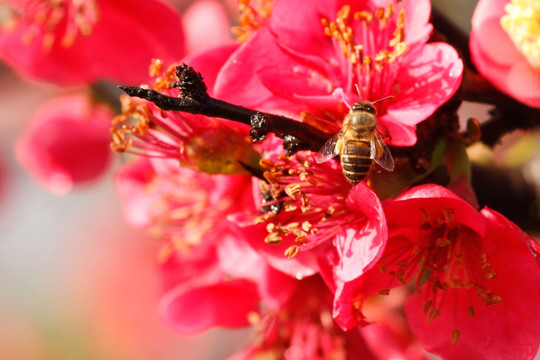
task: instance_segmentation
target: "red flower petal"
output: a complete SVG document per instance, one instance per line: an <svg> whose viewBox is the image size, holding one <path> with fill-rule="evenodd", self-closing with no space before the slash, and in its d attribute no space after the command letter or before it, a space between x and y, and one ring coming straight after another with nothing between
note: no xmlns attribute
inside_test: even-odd
<svg viewBox="0 0 540 360"><path fill-rule="evenodd" d="M263 106L267 109L269 108L274 96L262 83L256 75L259 69L272 66L274 59L282 57L282 51L274 42L272 36L265 28L258 31L251 37L249 41L235 51L221 69L216 79L215 90L214 94L216 98L234 103L257 108Z"/></svg>
<svg viewBox="0 0 540 360"><path fill-rule="evenodd" d="M227 43L233 42L229 30L231 25L225 9L222 3L214 0L204 0L193 2L184 13L184 24L186 31L186 42L187 52L190 53L208 49Z"/></svg>
<svg viewBox="0 0 540 360"><path fill-rule="evenodd" d="M385 246L387 237L387 227L383 209L379 199L369 187L362 182L352 188L347 199L347 204L351 210L359 212L365 215L363 221L356 224L348 224L339 231L333 242L339 256L339 263L334 270L336 276L340 281L347 282L356 279L373 266L381 256Z"/></svg>
<svg viewBox="0 0 540 360"><path fill-rule="evenodd" d="M505 7L509 2L508 0L479 0L472 19L472 29L470 39L470 47L472 59L480 73L501 91L532 107L540 107L540 76L530 65L527 59L516 47L509 34L502 28L501 17L506 14Z"/></svg>
<svg viewBox="0 0 540 360"><path fill-rule="evenodd" d="M299 279L310 276L318 272L318 268L317 253L313 251L300 251L297 255L292 258L285 256L285 251L289 248L290 244L283 243L275 245L269 245L264 242L264 239L268 233L265 224L259 224L245 227L240 227L236 230L237 234L247 241L271 266L286 274Z"/></svg>
<svg viewBox="0 0 540 360"><path fill-rule="evenodd" d="M183 60L201 74L208 89L209 94L213 96L215 82L221 68L234 51L238 48L238 44L227 44L212 48L211 50L206 51L192 55L190 55Z"/></svg>
<svg viewBox="0 0 540 360"><path fill-rule="evenodd" d="M151 224L151 218L148 213L154 198L147 196L144 190L148 183L150 183L155 176L155 172L148 158L141 157L123 167L116 175L116 185L118 193L124 201L124 214L130 225L136 228L145 228Z"/></svg>
<svg viewBox="0 0 540 360"><path fill-rule="evenodd" d="M96 0L98 19L92 27L89 35L78 35L72 45L64 46L61 41L64 34L57 30L55 42L49 50L44 50L42 45L47 31L34 23L23 23L13 31L0 30L0 57L11 67L27 76L60 84L72 84L91 83L99 79L106 79L124 83L142 83L148 80L148 67L152 58L159 58L167 63L179 60L184 55L183 32L181 20L178 13L170 6L159 0L134 1L124 0L116 0L110 1ZM35 33L35 38L28 44L23 42L24 34L29 32Z"/></svg>
<svg viewBox="0 0 540 360"><path fill-rule="evenodd" d="M474 289L451 289L447 291L445 301L452 303L454 311L444 311L429 324L423 311L424 304L420 296L412 296L407 304L406 309L410 324L413 331L425 348L447 359L473 358L478 359L533 359L537 352L540 344L540 313L531 310L540 305L540 269L528 246L529 237L503 216L489 209L483 209L480 214L487 220L487 233L481 241L484 248L490 250L487 254L489 262L496 274L495 278L489 280L490 290L502 298L501 302L487 306L482 299L474 293ZM450 336L455 329L459 330L460 334L456 344L450 344ZM474 306L474 317L468 310Z"/></svg>
<svg viewBox="0 0 540 360"><path fill-rule="evenodd" d="M278 41L286 46L293 46L296 51L307 54L311 54L323 52L329 54L334 51L331 47L320 23L322 17L333 18L339 9L338 1L334 0L319 0L314 2L278 0L274 4L268 27L271 33L280 39Z"/></svg>
<svg viewBox="0 0 540 360"><path fill-rule="evenodd" d="M56 194L64 194L70 191L75 184L90 182L99 178L108 167L111 156L109 145L110 140L108 132L109 125L113 115L111 110L105 106L93 104L85 95L73 95L52 100L38 110L33 117L28 128L18 141L16 148L16 156L21 165L43 186L48 190Z"/></svg>
<svg viewBox="0 0 540 360"><path fill-rule="evenodd" d="M485 233L485 223L481 215L470 205L451 191L444 187L432 184L417 186L401 195L385 206L385 211L388 222L395 228L407 227L408 228L420 228L425 221L423 217L423 213L436 214L440 209L445 208L453 209L455 221L472 229L477 233L483 236Z"/></svg>
<svg viewBox="0 0 540 360"><path fill-rule="evenodd" d="M160 303L160 312L167 323L176 330L185 334L192 334L204 331L213 326L221 326L231 328L241 327L249 325L248 315L253 312L257 312L259 300L255 284L245 280L231 280L212 285L195 288L185 291L185 289L172 290L163 297Z"/></svg>
<svg viewBox="0 0 540 360"><path fill-rule="evenodd" d="M540 75L526 62L522 61L514 64L507 75L507 84L509 93L522 102L533 107L540 107Z"/></svg>
<svg viewBox="0 0 540 360"><path fill-rule="evenodd" d="M474 33L474 38L480 50L486 57L490 59L499 66L510 66L521 58L523 57L518 51L506 32L502 28L500 22L500 17L505 13L498 15L500 16L485 19ZM494 46L493 41L494 37L498 39L496 46Z"/></svg>
<svg viewBox="0 0 540 360"><path fill-rule="evenodd" d="M402 67L397 78L397 82L402 85L402 91L399 95L399 99L387 108L387 114L379 118L382 125L390 127L389 123L413 126L428 117L439 108L441 104L453 95L461 83L463 64L454 48L444 43L431 43L424 46L417 52L412 52L407 56L411 57L407 66ZM406 137L402 138L399 132L393 135L390 144L402 146L413 145L412 143L406 143Z"/></svg>

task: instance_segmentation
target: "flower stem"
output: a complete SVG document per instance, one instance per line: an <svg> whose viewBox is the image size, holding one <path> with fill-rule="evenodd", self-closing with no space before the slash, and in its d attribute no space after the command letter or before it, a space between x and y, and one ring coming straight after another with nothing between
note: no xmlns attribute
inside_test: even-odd
<svg viewBox="0 0 540 360"><path fill-rule="evenodd" d="M300 150L319 150L330 135L308 124L285 117L249 109L210 97L205 84L201 75L188 65L184 64L177 67L177 76L179 80L172 85L182 91L178 97L174 97L162 94L154 90L131 86L118 86L130 96L142 98L152 102L158 107L167 111L178 111L204 115L211 117L218 117L242 123L251 126L250 134L253 141L262 141L268 133L273 133L285 140L283 144L288 156Z"/></svg>

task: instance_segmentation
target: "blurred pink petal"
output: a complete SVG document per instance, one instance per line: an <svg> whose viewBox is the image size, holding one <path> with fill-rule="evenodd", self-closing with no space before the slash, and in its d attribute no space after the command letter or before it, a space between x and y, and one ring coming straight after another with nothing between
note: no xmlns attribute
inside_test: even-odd
<svg viewBox="0 0 540 360"><path fill-rule="evenodd" d="M188 292L180 287L178 292L174 291L168 292L162 299L160 305L160 311L165 321L178 332L191 334L203 331L213 326L234 327L249 326L248 315L252 312L257 312L259 300L255 284L245 280L237 279L206 286L191 288Z"/></svg>
<svg viewBox="0 0 540 360"><path fill-rule="evenodd" d="M540 60L531 58L528 59L516 45L511 36L501 25L501 18L507 14L505 7L510 4L510 0L480 0L476 8L472 20L472 29L470 39L470 47L472 59L481 75L493 84L499 90L527 105L533 107L540 108L540 71L530 64L534 64ZM524 38L538 36L532 33L530 34L522 34ZM527 26L525 22L521 21L522 26Z"/></svg>
<svg viewBox="0 0 540 360"><path fill-rule="evenodd" d="M7 6L12 6L11 16L0 30L0 58L16 71L32 78L63 84L93 83L100 78L125 83L142 83L148 79L148 67L152 58L158 58L167 62L178 61L184 54L184 43L182 23L179 14L170 6L159 0L148 0L140 1L118 0L108 1L102 0L66 1L55 5L49 2L35 0L32 4L11 0ZM47 20L43 21L43 15Z"/></svg>
<svg viewBox="0 0 540 360"><path fill-rule="evenodd" d="M227 43L233 42L230 31L231 25L224 6L218 1L212 0L194 1L191 6L186 10L183 16L186 40L186 47L188 53L198 52L204 50Z"/></svg>
<svg viewBox="0 0 540 360"><path fill-rule="evenodd" d="M38 110L31 120L28 127L16 144L16 156L19 162L29 173L37 181L50 192L61 195L70 191L76 184L90 182L100 177L108 167L111 155L108 130L110 121L113 116L112 111L106 106L92 103L86 95L72 95L55 99L47 103Z"/></svg>

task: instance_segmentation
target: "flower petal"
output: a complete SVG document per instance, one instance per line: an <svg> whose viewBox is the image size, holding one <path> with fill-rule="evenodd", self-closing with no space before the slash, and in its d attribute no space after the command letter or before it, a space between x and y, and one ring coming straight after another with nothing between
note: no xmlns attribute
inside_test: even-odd
<svg viewBox="0 0 540 360"><path fill-rule="evenodd" d="M385 246L387 238L387 231L386 222L382 206L377 196L362 182L352 188L347 199L347 204L351 210L363 213L366 217L357 223L351 224L339 230L333 242L339 256L339 263L335 270L335 276L341 281L345 282L354 280L371 268L381 256Z"/></svg>
<svg viewBox="0 0 540 360"><path fill-rule="evenodd" d="M221 100L228 101L235 104L241 104L245 106L258 108L263 106L267 109L269 104L274 96L262 83L259 78L255 75L260 69L271 66L283 56L282 51L275 43L273 38L267 30L264 28L255 33L248 42L244 44L235 51L221 69L217 77L215 85L215 97Z"/></svg>
<svg viewBox="0 0 540 360"><path fill-rule="evenodd" d="M452 209L455 222L466 226L473 230L479 235L484 236L485 232L485 222L480 214L468 203L446 188L435 184L426 184L415 187L399 196L385 206L385 211L388 221L395 227L400 227L419 228L424 224L426 220L423 216L429 215L431 220L439 216L441 208Z"/></svg>
<svg viewBox="0 0 540 360"><path fill-rule="evenodd" d="M206 286L194 288L187 291L181 288L171 291L164 296L160 303L160 312L166 322L173 328L183 334L195 334L216 326L231 328L249 326L248 315L253 312L258 312L258 298L256 285L246 280L232 280Z"/></svg>
<svg viewBox="0 0 540 360"><path fill-rule="evenodd" d="M507 91L514 97L525 104L536 108L540 108L540 75L525 61L521 61L515 63L511 68L507 76Z"/></svg>
<svg viewBox="0 0 540 360"><path fill-rule="evenodd" d="M44 50L42 45L47 32L43 28L28 45L23 40L25 33L35 30L35 24L23 24L14 31L0 30L0 57L11 67L26 76L59 84L88 84L100 79L105 79L123 83L139 84L148 81L148 67L152 58L159 58L166 63L177 61L184 55L183 30L179 14L170 6L159 0L136 1L122 0L107 1L96 0L99 13L99 21L92 26L90 34L77 36L74 43L69 46L63 46L60 39L56 39L50 50Z"/></svg>
<svg viewBox="0 0 540 360"><path fill-rule="evenodd" d="M509 67L520 58L523 56L518 51L508 35L503 29L500 23L500 17L495 18L489 18L482 22L481 26L474 31L475 42L483 54L497 65L502 66ZM498 39L496 45L492 42L494 38Z"/></svg>
<svg viewBox="0 0 540 360"><path fill-rule="evenodd" d="M338 1L334 0L318 0L309 2L301 1L276 0L274 4L268 27L272 33L278 38L279 42L287 46L292 46L294 50L308 54L313 54L315 50L319 55L321 51L327 54L333 52L331 44L324 32L321 22L322 17L333 19L338 9Z"/></svg>
<svg viewBox="0 0 540 360"><path fill-rule="evenodd" d="M413 331L425 348L447 359L460 359L467 357L478 359L533 359L537 352L540 344L540 313L531 310L540 304L540 276L539 265L529 250L528 242L532 240L515 225L501 215L489 209L483 209L480 214L486 219L487 229L483 246L488 249L494 249L487 254L487 259L496 273L496 277L488 280L491 291L502 298L501 302L487 306L480 297L470 293L472 289L449 289L445 296L445 302L452 304L451 309L444 311L429 324L426 320L423 309L424 304L420 296L412 296L406 306L407 317ZM455 345L450 344L453 330L457 330L461 333ZM470 313L470 308L474 308L474 318Z"/></svg>
<svg viewBox="0 0 540 360"><path fill-rule="evenodd" d="M74 185L91 182L99 178L108 167L111 157L109 145L110 139L108 132L109 125L113 115L112 111L106 106L92 104L89 98L84 95L73 95L55 99L42 106L34 115L28 127L16 144L16 156L21 165L43 186L50 192L61 195L70 191Z"/></svg>
<svg viewBox="0 0 540 360"><path fill-rule="evenodd" d="M186 42L187 52L191 53L212 48L224 44L232 42L229 30L231 25L224 7L222 3L215 0L202 0L193 2L184 13L184 26L186 33Z"/></svg>
<svg viewBox="0 0 540 360"><path fill-rule="evenodd" d="M238 48L238 44L225 44L227 45L216 46L209 50L189 56L184 59L184 62L188 64L201 74L208 89L209 95L213 95L216 79L221 68L234 51Z"/></svg>
<svg viewBox="0 0 540 360"><path fill-rule="evenodd" d="M398 100L388 107L388 115L406 125L414 125L428 117L456 92L461 82L463 68L463 64L454 48L444 43L430 43L408 56L414 57L399 73L397 81L402 87Z"/></svg>
<svg viewBox="0 0 540 360"><path fill-rule="evenodd" d="M240 227L235 231L251 245L257 252L263 256L270 265L276 269L295 278L300 279L310 276L318 272L317 251L302 251L302 247L297 255L292 258L285 257L285 251L289 248L290 244L288 245L283 243L275 245L265 244L264 239L268 233L264 224L258 224L244 227Z"/></svg>

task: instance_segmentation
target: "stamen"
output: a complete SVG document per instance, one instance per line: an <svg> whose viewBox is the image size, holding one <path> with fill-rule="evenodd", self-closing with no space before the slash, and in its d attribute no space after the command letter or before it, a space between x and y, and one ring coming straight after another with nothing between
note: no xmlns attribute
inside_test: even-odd
<svg viewBox="0 0 540 360"><path fill-rule="evenodd" d="M426 236L426 240L421 243L408 243L388 254L383 257L379 266L382 272L387 273L400 283L407 283L416 275L416 292L424 298L423 312L427 317L428 322L434 321L442 312L447 310L446 292L456 289L470 289L476 291L476 295L482 299L485 305L494 305L502 301L502 298L490 289L490 280L496 277L496 273L478 241L478 235L468 228L456 222L456 210L452 208L444 208L437 215L425 209L420 209L422 222L418 229ZM459 339L460 329L455 329L452 335L452 343L456 343ZM471 317L475 317L475 308L470 304L465 309ZM425 284L429 291L420 292ZM382 287L380 291L384 293L387 287ZM456 311L453 307L448 311ZM426 234L431 234L430 239Z"/></svg>
<svg viewBox="0 0 540 360"><path fill-rule="evenodd" d="M273 245L277 245L281 243L282 241L282 237L276 232L271 232L270 234L266 236L264 240L266 244Z"/></svg>
<svg viewBox="0 0 540 360"><path fill-rule="evenodd" d="M434 308L432 308L429 312L427 320L429 324L430 323L434 320L434 319L440 315L440 311L438 309Z"/></svg>
<svg viewBox="0 0 540 360"><path fill-rule="evenodd" d="M379 292L380 295L389 295L390 293L390 289L386 288L384 289L380 289Z"/></svg>
<svg viewBox="0 0 540 360"><path fill-rule="evenodd" d="M232 33L236 36L239 43L245 43L257 29L261 28L266 22L272 12L273 2L272 0L238 0L238 7L240 12L239 21L239 26L232 27Z"/></svg>
<svg viewBox="0 0 540 360"><path fill-rule="evenodd" d="M288 258L292 258L298 254L299 248L297 245L294 245L286 249L284 255L288 257Z"/></svg>
<svg viewBox="0 0 540 360"><path fill-rule="evenodd" d="M532 67L540 73L540 3L536 0L513 0L505 6L506 14L501 17L501 24L503 28L508 34L520 52L525 56Z"/></svg>
<svg viewBox="0 0 540 360"><path fill-rule="evenodd" d="M11 6L8 10L8 19L4 21L3 25L4 29L12 30L21 24L33 24L39 26L43 32L42 47L44 51L49 51L58 40L65 47L71 46L79 36L87 36L91 33L94 26L98 20L98 8L95 0L76 1L72 0L29 0L17 5L11 4L4 6ZM29 43L34 41L36 37L30 30L22 35L24 43Z"/></svg>
<svg viewBox="0 0 540 360"><path fill-rule="evenodd" d="M208 117L201 121L191 115L178 112L168 112L135 97L121 96L122 112L112 120L112 127L110 131L112 139L111 148L116 151L133 153L150 157L167 158L178 160L179 164L197 171L215 174L232 174L247 173L246 168L257 168L260 156L253 148L251 141L247 138L247 134L238 129L228 127L216 119ZM176 98L181 94L175 79L177 78L177 67L173 64L163 71L163 63L159 60L153 60L148 73L155 75L154 89L160 89Z"/></svg>
<svg viewBox="0 0 540 360"><path fill-rule="evenodd" d="M385 8L381 7L376 9L374 13L366 11L358 11L351 15L350 6L345 5L337 12L335 21L331 21L325 18L320 19L325 34L334 39L337 51L342 53L352 66L352 84L357 85L360 90L362 98L367 99L380 98L386 96L392 89L392 83L388 76L397 77L397 70L395 66L389 67L389 65L397 61L408 49L408 45L404 43L405 35L405 11L402 7L396 10L396 4L392 2Z"/></svg>
<svg viewBox="0 0 540 360"><path fill-rule="evenodd" d="M260 162L261 166L267 169L264 173L265 182L261 182L261 190L264 197L261 212L256 221L261 222L268 222L266 229L268 233L264 241L269 244L280 244L286 242L290 245L285 252L285 256L294 257L304 247L310 247L333 236L343 221L348 221L353 216L346 209L345 198L350 185L341 175L340 170L336 163L330 162L318 165L313 159L314 155L310 152L305 152L289 158L281 156L277 159L264 159ZM273 204L275 209L280 210L269 212L268 204ZM336 188L343 189L344 194L336 194ZM279 208L277 204L283 204Z"/></svg>
<svg viewBox="0 0 540 360"><path fill-rule="evenodd" d="M452 331L451 344L454 345L456 345L459 339L460 335L460 331L456 329L455 329L453 330Z"/></svg>

